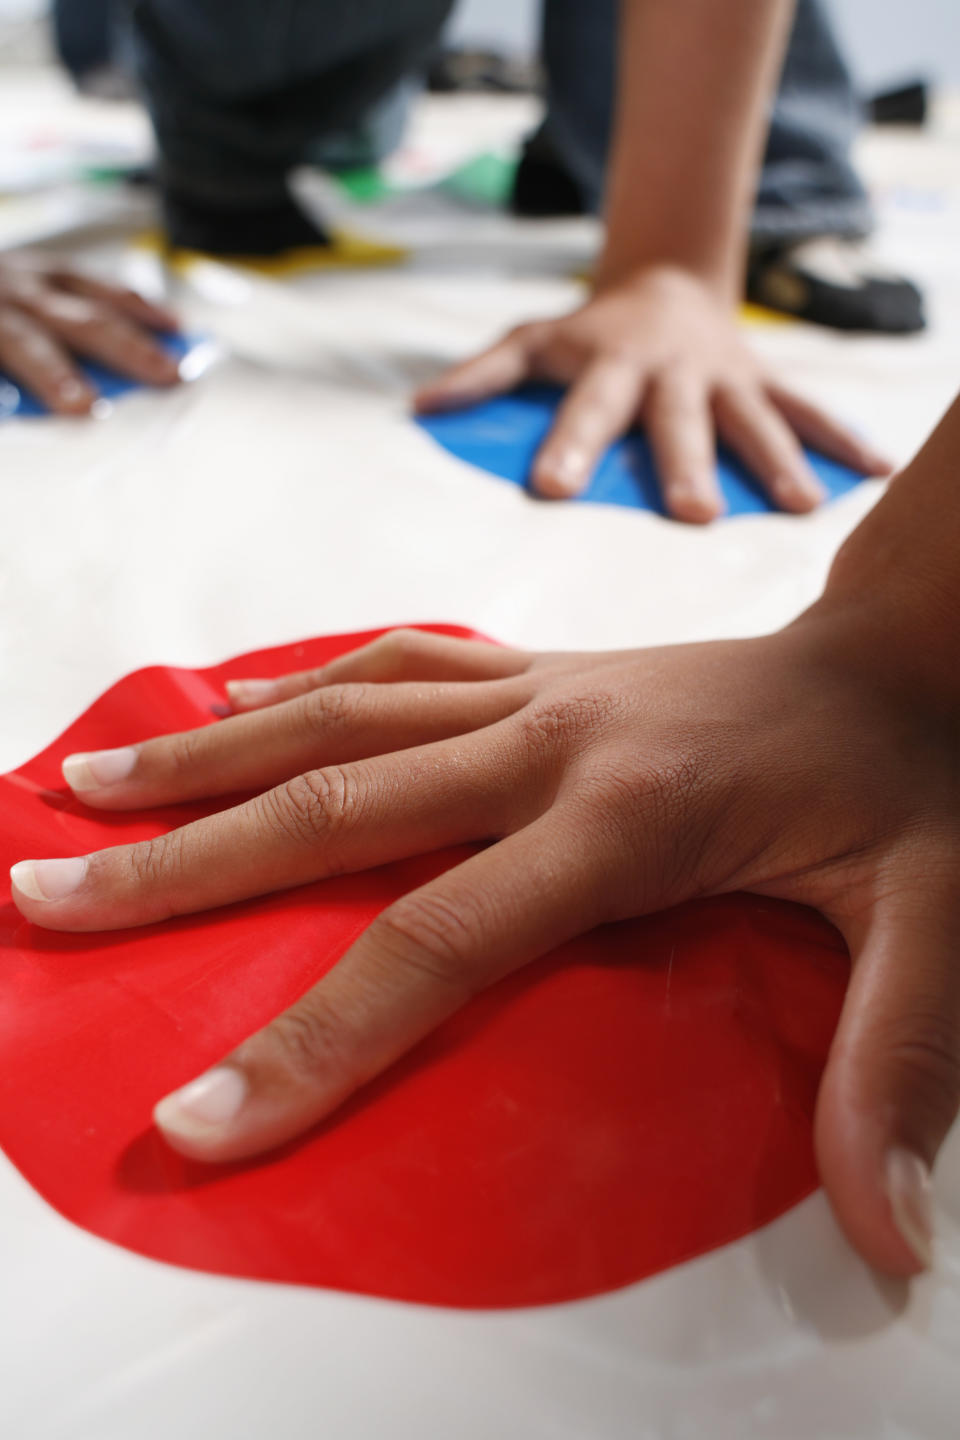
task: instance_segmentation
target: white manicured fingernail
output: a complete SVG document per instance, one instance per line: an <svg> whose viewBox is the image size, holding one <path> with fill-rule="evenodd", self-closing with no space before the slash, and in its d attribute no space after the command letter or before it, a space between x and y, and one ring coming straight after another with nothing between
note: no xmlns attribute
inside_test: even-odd
<svg viewBox="0 0 960 1440"><path fill-rule="evenodd" d="M70 404L83 400L92 400L94 393L89 386L74 378L67 378L58 385L58 393L63 401Z"/></svg>
<svg viewBox="0 0 960 1440"><path fill-rule="evenodd" d="M801 471L796 474L782 474L773 481L772 490L775 499L785 506L798 499L811 502L815 506L821 504L827 497L827 490L813 477Z"/></svg>
<svg viewBox="0 0 960 1440"><path fill-rule="evenodd" d="M885 476L890 474L895 467L889 458L876 452L869 452L865 458L867 466L866 475L871 476Z"/></svg>
<svg viewBox="0 0 960 1440"><path fill-rule="evenodd" d="M13 887L30 900L47 902L63 900L73 893L83 881L87 867L87 856L39 860L27 860L16 863L10 870L10 876Z"/></svg>
<svg viewBox="0 0 960 1440"><path fill-rule="evenodd" d="M155 1122L160 1129L177 1137L191 1138L204 1135L233 1119L239 1112L247 1098L248 1084L244 1073L232 1065L222 1065L211 1070L161 1100L153 1111Z"/></svg>
<svg viewBox="0 0 960 1440"><path fill-rule="evenodd" d="M930 1268L933 1262L933 1218L931 1178L929 1168L917 1154L902 1148L895 1148L888 1153L886 1167L886 1187L894 1221L902 1237L923 1268Z"/></svg>
<svg viewBox="0 0 960 1440"><path fill-rule="evenodd" d="M236 706L252 708L266 704L276 697L279 687L278 681L263 679L225 681L225 688L232 703Z"/></svg>
<svg viewBox="0 0 960 1440"><path fill-rule="evenodd" d="M583 485L587 463L586 457L582 449L570 448L551 455L542 468L542 475L551 480L558 489L567 494L577 493Z"/></svg>
<svg viewBox="0 0 960 1440"><path fill-rule="evenodd" d="M62 764L62 773L67 784L76 792L93 790L115 784L129 777L137 761L138 752L133 746L94 752L76 753L65 758Z"/></svg>
<svg viewBox="0 0 960 1440"><path fill-rule="evenodd" d="M725 511L725 506L712 502L695 483L683 480L671 482L668 493L669 509L677 518L694 523L709 523Z"/></svg>

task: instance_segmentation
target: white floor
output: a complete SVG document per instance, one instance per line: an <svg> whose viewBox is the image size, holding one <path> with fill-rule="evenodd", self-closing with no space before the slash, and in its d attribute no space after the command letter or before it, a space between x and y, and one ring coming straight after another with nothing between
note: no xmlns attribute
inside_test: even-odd
<svg viewBox="0 0 960 1440"><path fill-rule="evenodd" d="M281 283L206 264L172 280L129 237L144 219L99 191L0 204L0 243L98 217L104 226L60 239L96 266L169 290L191 328L217 336L222 354L197 381L171 394L136 394L95 422L14 422L0 428L0 766L21 764L119 674L149 663L200 664L302 635L414 620L456 620L526 646L611 646L760 632L786 621L817 593L835 547L877 497L873 483L807 520L754 516L698 532L640 513L538 504L442 454L408 419L405 399L413 381L520 319L569 307L579 291L571 280L595 241L591 225L521 227L505 219L432 213L428 224L405 204L358 218L373 234L415 242L416 257L402 269L316 274ZM219 1279L153 1264L94 1239L54 1215L0 1157L0 1433L18 1440L123 1440L408 1437L706 1440L954 1440L960 1384L960 1138L953 1136L938 1178L942 1242L936 1272L906 1292L880 1285L845 1248L819 1195L755 1237L602 1300L526 1312L472 1315ZM883 254L921 280L928 292L932 328L914 340L844 339L792 325L757 325L755 342L784 373L905 459L960 383L960 107L945 105L932 136L874 133L863 141L863 164L878 194ZM432 102L411 142L422 158L504 141L530 120L526 102ZM136 118L79 109L49 75L3 81L0 122L11 137L42 118L62 135L105 124L134 142Z"/></svg>

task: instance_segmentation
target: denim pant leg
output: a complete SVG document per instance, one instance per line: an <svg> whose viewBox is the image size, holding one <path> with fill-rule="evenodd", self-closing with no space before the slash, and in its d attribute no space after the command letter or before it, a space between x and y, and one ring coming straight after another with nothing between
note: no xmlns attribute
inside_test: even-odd
<svg viewBox="0 0 960 1440"><path fill-rule="evenodd" d="M799 0L772 115L752 224L752 238L756 244L828 234L856 237L868 233L873 223L870 202L849 158L863 116L847 67L834 36L822 0Z"/></svg>
<svg viewBox="0 0 960 1440"><path fill-rule="evenodd" d="M851 81L819 0L799 0L772 117L752 226L753 238L759 242L825 233L862 234L870 228L870 204L848 158L861 116ZM542 53L546 74L546 115L544 133L578 184L589 209L601 209L605 167L612 122L618 22L618 0L542 0Z"/></svg>
<svg viewBox="0 0 960 1440"><path fill-rule="evenodd" d="M286 196L286 176L325 135L341 134L357 124L409 73L422 65L441 30L453 0L226 0L125 0L126 43L148 104L158 138L161 184L170 192L224 209L251 209L276 203Z"/></svg>

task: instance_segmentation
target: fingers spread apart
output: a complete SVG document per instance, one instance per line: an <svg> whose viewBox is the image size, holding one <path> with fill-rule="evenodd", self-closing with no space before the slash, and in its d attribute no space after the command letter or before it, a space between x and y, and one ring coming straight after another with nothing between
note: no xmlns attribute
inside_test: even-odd
<svg viewBox="0 0 960 1440"><path fill-rule="evenodd" d="M119 373L148 384L171 385L179 379L178 364L145 329L108 305L88 297L46 289L24 306L35 322L75 353L100 362Z"/></svg>
<svg viewBox="0 0 960 1440"><path fill-rule="evenodd" d="M475 735L343 765L329 765L300 774L251 800L142 843L118 846L81 857L21 861L12 871L13 899L27 919L54 930L86 931L142 925L442 848L507 833L530 819L549 803L549 787L520 773L521 754L503 725Z"/></svg>

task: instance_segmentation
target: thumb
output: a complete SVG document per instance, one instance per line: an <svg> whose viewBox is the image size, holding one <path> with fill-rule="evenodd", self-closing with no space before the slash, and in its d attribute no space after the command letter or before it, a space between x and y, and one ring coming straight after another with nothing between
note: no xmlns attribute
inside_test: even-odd
<svg viewBox="0 0 960 1440"><path fill-rule="evenodd" d="M935 1157L957 1113L960 1096L960 894L934 897L921 886L874 912L865 927L845 927L854 962L851 982L821 1087L816 1118L816 1148L821 1177L838 1220L854 1247L873 1266L892 1275L907 1276L929 1267L932 1260L933 1225L930 1176Z"/></svg>

